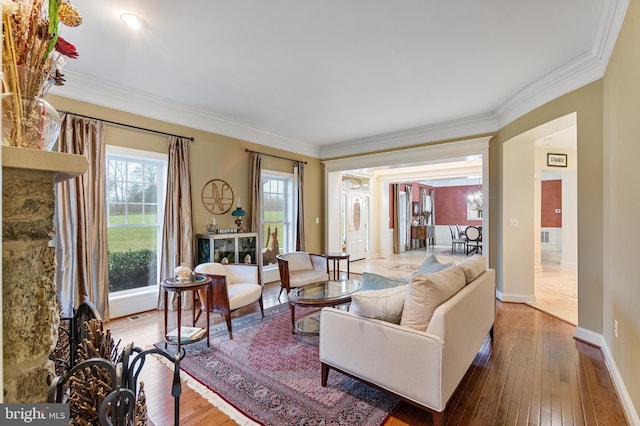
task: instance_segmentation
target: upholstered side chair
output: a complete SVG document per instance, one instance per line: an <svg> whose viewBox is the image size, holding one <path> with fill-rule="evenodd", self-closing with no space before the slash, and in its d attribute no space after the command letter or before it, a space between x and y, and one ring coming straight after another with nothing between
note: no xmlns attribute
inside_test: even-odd
<svg viewBox="0 0 640 426"><path fill-rule="evenodd" d="M276 255L279 271L281 284L281 288L278 299L284 290L288 294L291 289L318 282L329 280L329 275L327 259L322 255L305 252L293 252L289 253Z"/></svg>
<svg viewBox="0 0 640 426"><path fill-rule="evenodd" d="M201 308L196 321L203 309L207 309L222 314L225 318L230 339L233 339L231 319L231 312L258 301L263 318L264 314L262 293L263 287L258 265L248 264L234 264L204 263L196 266L195 272L208 275L212 280L209 300L204 300L204 292L200 292Z"/></svg>

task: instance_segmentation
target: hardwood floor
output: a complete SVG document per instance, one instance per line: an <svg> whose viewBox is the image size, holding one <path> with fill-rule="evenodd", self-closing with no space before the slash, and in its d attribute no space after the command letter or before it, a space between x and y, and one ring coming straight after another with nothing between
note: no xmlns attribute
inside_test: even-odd
<svg viewBox="0 0 640 426"><path fill-rule="evenodd" d="M600 349L573 339L574 326L525 305L497 302L497 312L494 344L487 339L448 404L448 425L590 425L594 424L623 425L627 422ZM156 425L173 425L173 399L170 394L172 376L171 370L154 359L144 366L141 377L145 384L149 419ZM115 339L122 339L122 344L133 342L141 348L162 340L163 324L162 311L149 311L145 317L135 320L124 318L112 320L107 325ZM180 410L180 425L232 425L236 423L183 383ZM432 425L431 415L408 404L401 403L384 424L388 426L413 425ZM264 296L265 308L277 304L278 283L265 285ZM191 322L191 311L184 311L182 319ZM250 307L234 314L241 315L254 309ZM212 321L221 321L219 316L212 314ZM415 362L419 362L419 354L415 354ZM175 312L169 319L175 322Z"/></svg>

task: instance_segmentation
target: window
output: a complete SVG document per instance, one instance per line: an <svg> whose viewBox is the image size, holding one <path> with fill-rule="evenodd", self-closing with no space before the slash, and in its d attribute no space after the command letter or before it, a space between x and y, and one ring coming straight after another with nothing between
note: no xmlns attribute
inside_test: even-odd
<svg viewBox="0 0 640 426"><path fill-rule="evenodd" d="M262 171L262 217L263 221L262 232L265 249L263 256L263 265L273 265L277 263L275 258L277 254L294 251L295 247L294 211L293 178L291 174L269 171Z"/></svg>
<svg viewBox="0 0 640 426"><path fill-rule="evenodd" d="M143 151L108 146L106 157L107 165L108 245L109 271L109 293L139 290L144 287L157 286L158 282L160 247L161 242L166 170L167 164L166 155Z"/></svg>

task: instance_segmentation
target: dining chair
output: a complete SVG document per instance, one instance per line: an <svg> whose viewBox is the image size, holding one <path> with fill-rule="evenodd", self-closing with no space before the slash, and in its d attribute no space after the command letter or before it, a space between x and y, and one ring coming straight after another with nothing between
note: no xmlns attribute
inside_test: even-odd
<svg viewBox="0 0 640 426"><path fill-rule="evenodd" d="M479 228L475 226L469 226L465 229L466 243L466 256L473 252L480 254L482 253L482 234Z"/></svg>
<svg viewBox="0 0 640 426"><path fill-rule="evenodd" d="M456 247L461 252L465 250L466 244L466 240L461 238L460 237L458 232L454 225L449 224L448 226L449 226L451 236L452 244L452 254L456 252Z"/></svg>

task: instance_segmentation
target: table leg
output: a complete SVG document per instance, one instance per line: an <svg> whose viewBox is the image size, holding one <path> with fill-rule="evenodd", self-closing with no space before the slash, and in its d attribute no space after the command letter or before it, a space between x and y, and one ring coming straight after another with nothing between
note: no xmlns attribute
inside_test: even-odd
<svg viewBox="0 0 640 426"><path fill-rule="evenodd" d="M350 279L350 265L349 258L346 259L347 263L347 279Z"/></svg>
<svg viewBox="0 0 640 426"><path fill-rule="evenodd" d="M177 301L177 325L178 329L177 334L178 341L177 342L177 352L175 353L180 353L181 341L181 312L182 300L181 293L179 290L177 293L178 300Z"/></svg>
<svg viewBox="0 0 640 426"><path fill-rule="evenodd" d="M206 313L207 317L207 322L206 320L207 328L206 332L207 336L207 346L210 347L210 311L208 308ZM205 294L206 300L210 300L210 296L209 294L211 286L211 284L205 288Z"/></svg>
<svg viewBox="0 0 640 426"><path fill-rule="evenodd" d="M196 325L196 304L195 302L197 290L194 290L190 293L192 293L192 321L193 325L191 326L195 327Z"/></svg>
<svg viewBox="0 0 640 426"><path fill-rule="evenodd" d="M290 304L291 320L292 330L291 328L292 334L295 334L295 307L291 302Z"/></svg>
<svg viewBox="0 0 640 426"><path fill-rule="evenodd" d="M165 338L164 336L165 342L165 349L167 349L167 346L166 335L168 331L167 329L168 325L168 292L165 288L164 293L164 328Z"/></svg>

